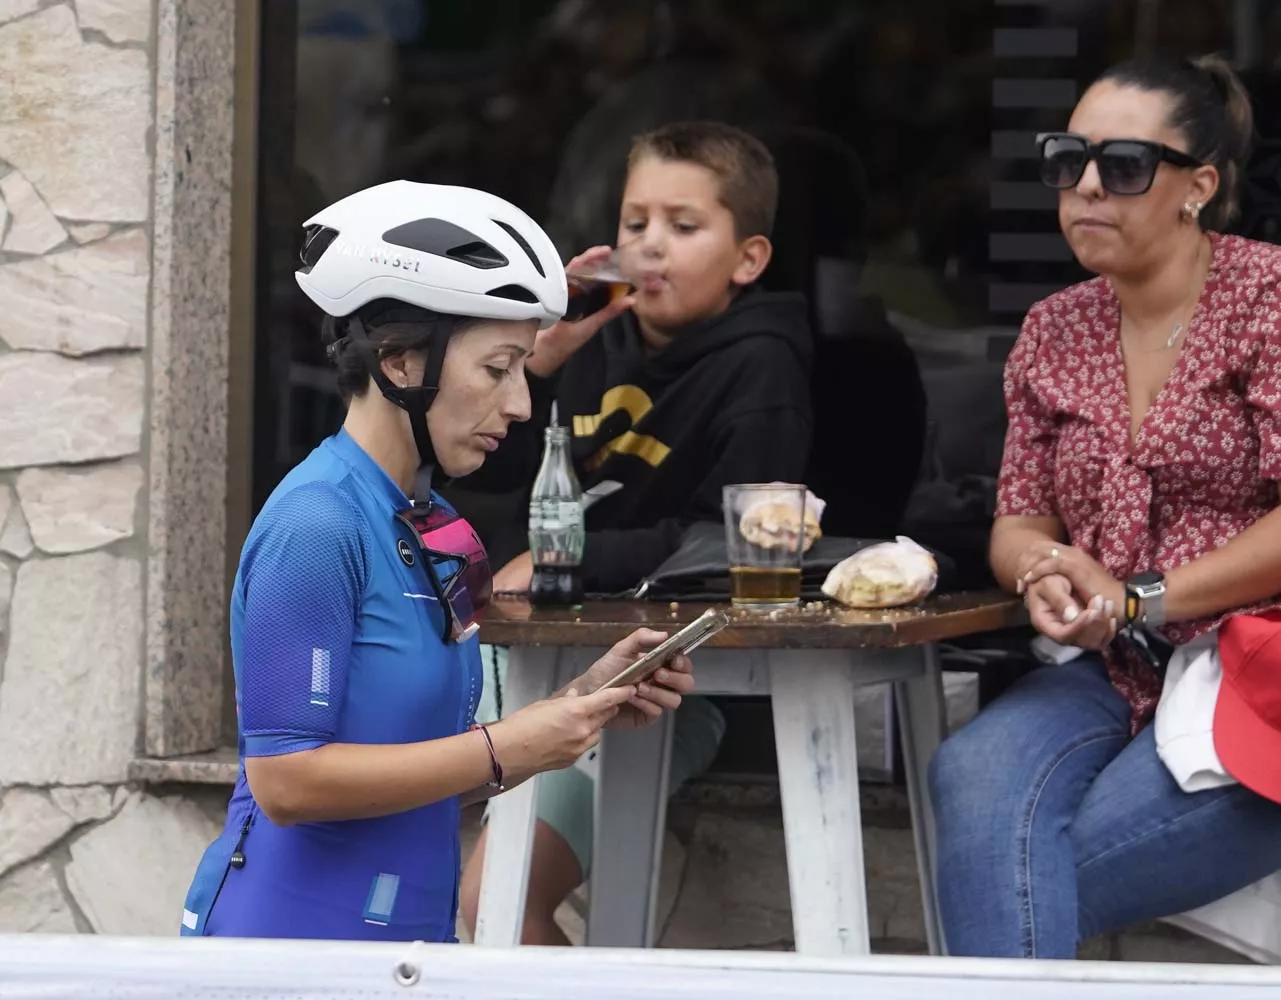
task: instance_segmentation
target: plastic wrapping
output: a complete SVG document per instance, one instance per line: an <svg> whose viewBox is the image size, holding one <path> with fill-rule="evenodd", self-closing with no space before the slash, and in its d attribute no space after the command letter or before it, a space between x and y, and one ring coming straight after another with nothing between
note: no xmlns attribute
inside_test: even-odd
<svg viewBox="0 0 1281 1000"><path fill-rule="evenodd" d="M831 570L822 588L825 595L850 608L888 608L910 604L923 599L933 592L938 580L938 568L934 556L908 537L900 536L895 541L876 544L845 559Z"/></svg>

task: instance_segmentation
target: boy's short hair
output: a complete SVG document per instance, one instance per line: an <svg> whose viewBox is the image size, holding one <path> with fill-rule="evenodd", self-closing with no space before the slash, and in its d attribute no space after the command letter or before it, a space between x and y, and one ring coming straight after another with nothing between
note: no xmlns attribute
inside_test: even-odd
<svg viewBox="0 0 1281 1000"><path fill-rule="evenodd" d="M720 200L731 213L738 240L755 235L771 236L777 206L779 182L774 160L764 143L741 129L717 121L672 122L643 134L634 139L628 158L629 171L641 159L652 156L662 161L693 163L709 170L718 178Z"/></svg>

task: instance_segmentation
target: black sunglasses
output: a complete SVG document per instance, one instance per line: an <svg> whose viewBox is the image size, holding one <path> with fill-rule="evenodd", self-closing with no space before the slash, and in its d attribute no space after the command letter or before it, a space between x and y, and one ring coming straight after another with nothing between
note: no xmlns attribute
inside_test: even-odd
<svg viewBox="0 0 1281 1000"><path fill-rule="evenodd" d="M1101 185L1111 194L1125 196L1142 195L1150 189L1160 163L1165 162L1177 167L1192 168L1203 166L1204 162L1186 153L1160 143L1135 139L1108 139L1093 144L1080 135L1059 132L1039 134L1037 140L1040 156L1040 177L1045 186L1058 190L1071 189L1078 185L1090 160L1096 161Z"/></svg>

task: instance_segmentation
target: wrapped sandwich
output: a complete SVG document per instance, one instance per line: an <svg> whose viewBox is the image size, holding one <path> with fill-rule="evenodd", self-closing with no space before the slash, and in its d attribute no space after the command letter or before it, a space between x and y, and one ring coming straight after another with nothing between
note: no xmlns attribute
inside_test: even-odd
<svg viewBox="0 0 1281 1000"><path fill-rule="evenodd" d="M842 561L832 569L822 587L822 593L848 607L871 609L897 607L918 601L931 594L937 583L937 563L929 552L909 538L900 536L894 541L876 544L860 551Z"/></svg>

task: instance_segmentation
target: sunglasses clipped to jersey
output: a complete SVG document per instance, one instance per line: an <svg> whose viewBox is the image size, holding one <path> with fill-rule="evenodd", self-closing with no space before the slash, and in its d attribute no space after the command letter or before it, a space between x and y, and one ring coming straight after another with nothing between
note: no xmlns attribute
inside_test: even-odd
<svg viewBox="0 0 1281 1000"><path fill-rule="evenodd" d="M1162 162L1181 168L1197 168L1205 165L1203 161L1162 143L1135 139L1106 139L1094 144L1082 136L1067 132L1054 132L1037 135L1041 181L1048 187L1058 190L1072 189L1078 185L1090 162L1096 163L1100 184L1111 194L1121 196L1135 196L1147 193L1153 184L1157 170Z"/></svg>
<svg viewBox="0 0 1281 1000"><path fill-rule="evenodd" d="M486 550L474 528L456 512L436 500L433 494L427 492L428 500L396 513L396 519L408 527L418 545L421 564L443 613L442 641L448 644L465 643L476 635L492 597L492 575Z"/></svg>

